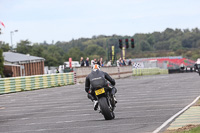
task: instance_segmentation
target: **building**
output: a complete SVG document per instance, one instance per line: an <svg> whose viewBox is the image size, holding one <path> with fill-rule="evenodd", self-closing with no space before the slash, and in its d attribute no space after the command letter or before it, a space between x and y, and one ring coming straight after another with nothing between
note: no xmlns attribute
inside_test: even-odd
<svg viewBox="0 0 200 133"><path fill-rule="evenodd" d="M39 75L44 74L44 63L45 59L40 57L32 56L19 53L9 52L3 52L4 60L4 73L5 77L13 77L22 76Z"/></svg>

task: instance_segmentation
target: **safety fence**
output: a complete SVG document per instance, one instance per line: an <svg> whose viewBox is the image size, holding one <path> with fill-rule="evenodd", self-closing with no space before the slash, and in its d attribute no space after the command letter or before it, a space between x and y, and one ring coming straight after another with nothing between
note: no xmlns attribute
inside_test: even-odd
<svg viewBox="0 0 200 133"><path fill-rule="evenodd" d="M164 74L168 74L168 69L153 68L136 68L138 69L133 69L133 76L138 76L147 75L151 75Z"/></svg>
<svg viewBox="0 0 200 133"><path fill-rule="evenodd" d="M53 87L66 85L75 84L75 82L74 73L72 72L70 73L63 73L57 74L45 75L27 76L23 77L7 78L0 78L0 94L2 94L14 92L23 91L34 90L44 88L48 88Z"/></svg>

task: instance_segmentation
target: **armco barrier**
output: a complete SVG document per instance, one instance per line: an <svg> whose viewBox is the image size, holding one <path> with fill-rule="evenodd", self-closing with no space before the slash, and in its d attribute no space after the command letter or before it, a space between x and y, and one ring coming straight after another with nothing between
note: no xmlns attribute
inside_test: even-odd
<svg viewBox="0 0 200 133"><path fill-rule="evenodd" d="M133 76L136 76L149 75L164 74L168 74L168 69L153 68L136 68L138 69L133 69Z"/></svg>
<svg viewBox="0 0 200 133"><path fill-rule="evenodd" d="M24 77L6 78L1 78L0 81L0 94L3 94L8 93L21 91L34 90L43 88L47 88L51 87L67 85L74 84L74 74L73 72L71 73L62 73L58 74L44 75L28 76Z"/></svg>

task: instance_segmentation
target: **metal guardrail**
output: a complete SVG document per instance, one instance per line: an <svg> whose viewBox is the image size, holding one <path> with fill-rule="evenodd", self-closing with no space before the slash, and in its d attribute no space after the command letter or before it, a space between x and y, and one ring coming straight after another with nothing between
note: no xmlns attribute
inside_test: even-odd
<svg viewBox="0 0 200 133"><path fill-rule="evenodd" d="M7 93L23 91L34 90L39 89L52 87L59 86L74 84L74 73L72 72L70 73L63 73L47 75L43 75L29 76L23 77L5 78L1 78L0 81L0 94L4 94Z"/></svg>
<svg viewBox="0 0 200 133"><path fill-rule="evenodd" d="M138 69L133 69L133 76L136 76L149 75L164 74L168 74L168 72L169 74L168 69L153 68L136 68Z"/></svg>

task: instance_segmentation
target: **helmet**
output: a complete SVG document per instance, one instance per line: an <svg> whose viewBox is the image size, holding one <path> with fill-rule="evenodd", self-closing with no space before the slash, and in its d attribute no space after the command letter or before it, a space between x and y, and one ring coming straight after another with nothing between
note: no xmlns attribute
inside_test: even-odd
<svg viewBox="0 0 200 133"><path fill-rule="evenodd" d="M93 71L100 70L100 66L98 64L94 64L92 67L92 69Z"/></svg>

